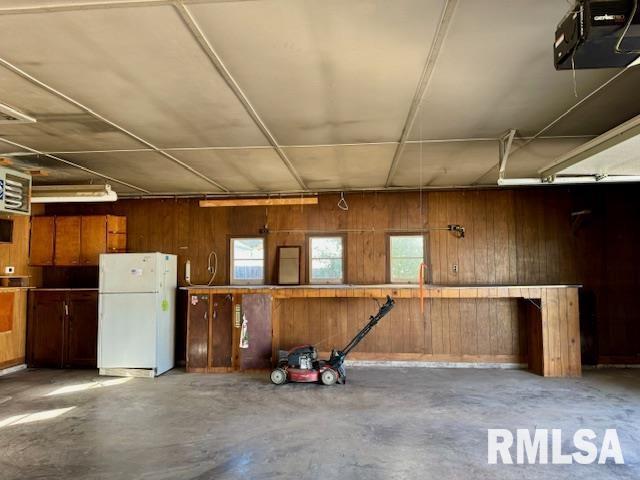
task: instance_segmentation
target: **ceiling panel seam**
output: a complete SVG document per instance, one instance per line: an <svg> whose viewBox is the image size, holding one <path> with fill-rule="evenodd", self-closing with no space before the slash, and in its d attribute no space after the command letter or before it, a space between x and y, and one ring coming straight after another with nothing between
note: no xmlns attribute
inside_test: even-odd
<svg viewBox="0 0 640 480"><path fill-rule="evenodd" d="M214 151L257 150L273 150L272 146L233 146L229 147L221 146L202 146L198 147L162 147L163 152ZM134 153L157 152L153 149L149 148L135 148L125 149L121 148L119 149L81 150L43 150L43 153L56 154L95 154L118 153ZM397 146L398 142L365 142L361 143L310 144L306 145L280 145L285 149L302 149L325 148L348 147L382 146L395 145ZM500 140L500 137L473 137L469 138L434 139L416 140L406 140L406 145L433 144L466 143L477 142L491 142ZM599 135L558 135L556 136L541 136L537 139L553 140L572 139L593 139ZM31 155L30 153L16 152L11 155ZM521 136L519 140L527 140L534 137Z"/></svg>
<svg viewBox="0 0 640 480"><path fill-rule="evenodd" d="M626 67L614 75L581 99L533 135L522 139L525 140L522 144L517 146L512 149L511 154L512 157L518 151L524 148L540 137L564 118L614 81L630 68ZM485 172L472 183L472 185L476 185L485 177L498 169L499 165L499 160L489 169Z"/></svg>
<svg viewBox="0 0 640 480"><path fill-rule="evenodd" d="M116 129L150 148L154 151L165 157L184 168L191 173L199 177L224 192L230 192L227 188L188 165L177 158L130 131L110 120L83 104L31 75L3 58L0 58L0 64L23 78L74 105L82 110Z"/></svg>
<svg viewBox="0 0 640 480"><path fill-rule="evenodd" d="M459 0L446 0L441 15L427 58L425 65L423 70L405 122L398 145L394 154L385 183L385 187L389 187L397 170L400 158L404 150L409 135L419 111L419 107L430 84L441 49L447 35L456 8Z"/></svg>
<svg viewBox="0 0 640 480"><path fill-rule="evenodd" d="M101 0L78 3L66 3L62 2L58 4L14 7L0 7L0 15L11 15L41 13L51 13L71 11L124 8L138 7L159 6L170 6L175 0ZM189 0L183 3L195 4L241 2L250 0Z"/></svg>
<svg viewBox="0 0 640 480"><path fill-rule="evenodd" d="M256 125L260 130L274 149L288 170L303 190L308 190L307 186L278 142L258 113L244 92L220 57L188 8L181 2L175 1L173 5L196 41L207 56L214 67L224 80L243 106Z"/></svg>
<svg viewBox="0 0 640 480"><path fill-rule="evenodd" d="M5 143L31 152L36 155L41 155L79 169L85 172L99 177L128 187L143 193L150 194L151 192L145 189L118 179L98 172L60 157L48 153L42 152L38 150L16 142L0 137L0 141Z"/></svg>

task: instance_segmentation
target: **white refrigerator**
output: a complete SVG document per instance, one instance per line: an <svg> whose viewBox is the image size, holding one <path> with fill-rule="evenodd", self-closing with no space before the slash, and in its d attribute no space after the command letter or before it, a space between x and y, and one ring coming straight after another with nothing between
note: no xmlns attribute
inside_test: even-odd
<svg viewBox="0 0 640 480"><path fill-rule="evenodd" d="M99 270L98 367L102 375L133 374L129 369L141 369L141 376L157 376L174 367L175 304L177 281L177 256L160 253L126 253L124 254L100 254Z"/></svg>

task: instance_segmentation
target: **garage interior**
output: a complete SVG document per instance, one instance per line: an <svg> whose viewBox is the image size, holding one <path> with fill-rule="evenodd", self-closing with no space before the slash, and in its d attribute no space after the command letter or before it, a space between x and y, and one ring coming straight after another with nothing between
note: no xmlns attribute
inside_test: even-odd
<svg viewBox="0 0 640 480"><path fill-rule="evenodd" d="M554 34L574 2L563 0L354 0L1 0L0 5L0 440L0 479L428 478L638 478L640 471L640 315L635 296L640 288L640 59L640 52L616 68L585 68L576 55L573 68L554 68ZM571 436L579 429L616 429L625 463L490 465L487 460L487 429L563 429L562 447L572 452ZM347 355L345 369L332 362L387 300L393 307ZM310 344L313 363L282 354ZM640 26L630 23L629 42L640 36Z"/></svg>

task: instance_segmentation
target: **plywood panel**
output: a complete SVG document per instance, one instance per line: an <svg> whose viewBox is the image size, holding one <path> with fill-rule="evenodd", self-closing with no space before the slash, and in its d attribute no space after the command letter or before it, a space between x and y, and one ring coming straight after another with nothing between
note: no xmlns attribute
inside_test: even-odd
<svg viewBox="0 0 640 480"><path fill-rule="evenodd" d="M0 292L0 334L5 334L13 330L14 311L15 297L15 292Z"/></svg>

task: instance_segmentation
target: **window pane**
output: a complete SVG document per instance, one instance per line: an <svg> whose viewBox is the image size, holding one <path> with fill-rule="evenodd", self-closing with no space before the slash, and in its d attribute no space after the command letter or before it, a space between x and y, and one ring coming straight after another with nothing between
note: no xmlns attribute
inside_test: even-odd
<svg viewBox="0 0 640 480"><path fill-rule="evenodd" d="M312 258L342 258L342 237L318 237L314 238L311 238L311 252Z"/></svg>
<svg viewBox="0 0 640 480"><path fill-rule="evenodd" d="M234 260L234 271L233 276L235 280L262 280L264 276L263 274L264 264L263 260Z"/></svg>
<svg viewBox="0 0 640 480"><path fill-rule="evenodd" d="M233 239L233 256L234 260L243 259L264 259L264 242L262 238L248 238L244 239Z"/></svg>
<svg viewBox="0 0 640 480"><path fill-rule="evenodd" d="M419 281L419 266L423 260L421 256L420 258L412 258L392 259L391 266L391 281L393 282L404 281L410 283L415 283Z"/></svg>
<svg viewBox="0 0 640 480"><path fill-rule="evenodd" d="M415 236L391 236L391 258L414 257L423 257L423 247L424 245L423 236L419 235Z"/></svg>
<svg viewBox="0 0 640 480"><path fill-rule="evenodd" d="M312 259L312 280L333 280L342 281L342 259Z"/></svg>

